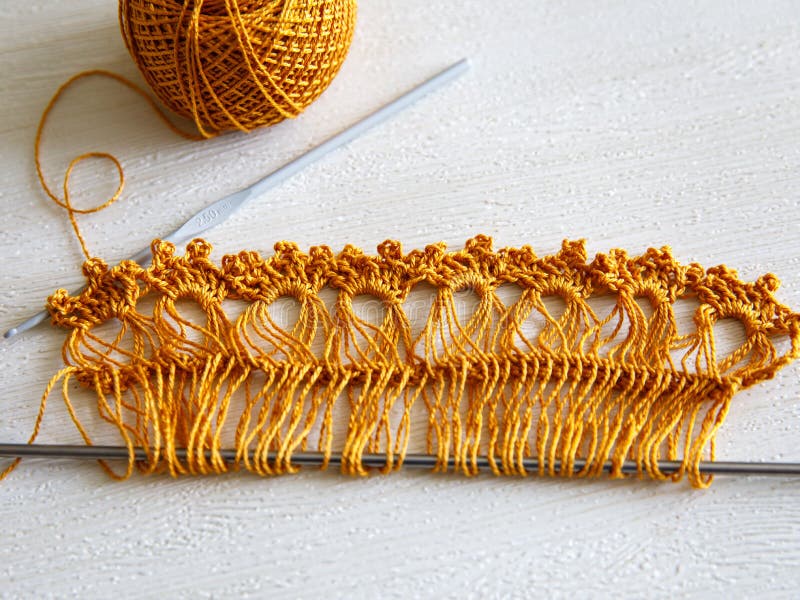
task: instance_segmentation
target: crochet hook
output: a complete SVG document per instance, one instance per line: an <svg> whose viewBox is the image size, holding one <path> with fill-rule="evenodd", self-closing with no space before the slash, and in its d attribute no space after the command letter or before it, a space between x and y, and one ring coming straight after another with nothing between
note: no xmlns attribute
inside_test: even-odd
<svg viewBox="0 0 800 600"><path fill-rule="evenodd" d="M129 460L129 448L121 446L97 446L26 444L0 444L0 457L31 457L69 459ZM800 476L800 463L718 462L700 462L700 472L704 474L723 475L778 476ZM424 454L407 454L402 464L406 467L434 469L437 465L437 456ZM291 463L300 466L321 466L324 462L324 454L320 452L298 452L291 455ZM361 463L367 467L380 468L386 465L386 454L363 454ZM658 466L663 473L668 474L678 471L682 463L678 461L659 461ZM523 465L529 473L537 473L539 466L538 458L523 458ZM622 473L633 474L638 472L638 465L632 461L625 461L621 468ZM236 461L237 451L233 449L223 449L219 451L222 460ZM488 457L477 457L476 466L481 469L489 469L490 463ZM141 448L133 448L135 459L141 461L147 460L147 453ZM336 466L342 463L342 454L331 453L328 464ZM177 448L174 453L179 460L186 460L187 452L186 448ZM586 460L576 459L573 464L573 470L578 471L586 465ZM612 462L606 462L603 467L604 473L612 470ZM277 457L277 453L269 452L267 460L274 461ZM561 461L554 461L553 468L558 472L561 468ZM455 460L451 457L448 461L448 468L454 468ZM211 459L211 450L205 450L206 458Z"/></svg>
<svg viewBox="0 0 800 600"><path fill-rule="evenodd" d="M253 184L218 200L207 206L191 217L177 229L161 239L178 245L221 223L227 219L249 200L274 188L287 179L332 151L348 143L373 127L385 121L426 95L463 74L470 66L467 58L457 62L335 135L298 157L292 160ZM48 317L48 311L44 310L5 332L4 337L9 338L35 327ZM128 259L143 265L148 263L152 257L149 245Z"/></svg>

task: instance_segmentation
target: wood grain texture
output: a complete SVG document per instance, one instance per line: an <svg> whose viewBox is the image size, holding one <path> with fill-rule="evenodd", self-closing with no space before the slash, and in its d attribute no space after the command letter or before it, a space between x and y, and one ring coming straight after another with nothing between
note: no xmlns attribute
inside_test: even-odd
<svg viewBox="0 0 800 600"><path fill-rule="evenodd" d="M794 0L710 0L702 2L581 1L432 3L421 0L363 0L351 55L331 88L300 118L251 135L229 135L199 144L177 139L159 123L140 99L110 82L88 82L70 91L53 115L44 146L47 179L57 186L70 157L87 150L111 151L123 161L129 183L120 205L80 220L92 251L113 261L127 256L216 198L248 184L464 54L474 63L468 76L294 178L209 234L217 256L247 247L268 252L277 239L340 247L348 242L370 249L389 236L411 247L442 239L455 246L479 232L493 235L498 245L532 244L539 253L555 251L564 237L587 239L590 251L671 245L680 260L735 266L748 281L769 270L784 280L778 298L800 308L800 5ZM800 480L719 478L708 492L654 483L446 477L412 473L358 480L311 472L273 480L241 475L202 479L135 478L120 484L109 481L94 464L29 461L1 485L0 594L4 597L221 597L528 597L533 596L792 597L800 586ZM33 133L44 105L60 82L79 70L101 67L139 79L118 33L114 2L91 0L60 2L2 2L0 49L0 153L3 226L0 232L0 326L4 330L31 314L54 288L80 285L80 253L64 214L46 200L36 181L32 157ZM720 459L800 460L800 369L794 364L768 383L739 394L719 438ZM61 332L44 327L0 344L0 376L4 393L0 440L26 440L44 384L60 363ZM101 162L81 168L75 179L77 203L92 204L114 189L113 172ZM65 443L79 439L56 401L44 422L42 442Z"/></svg>

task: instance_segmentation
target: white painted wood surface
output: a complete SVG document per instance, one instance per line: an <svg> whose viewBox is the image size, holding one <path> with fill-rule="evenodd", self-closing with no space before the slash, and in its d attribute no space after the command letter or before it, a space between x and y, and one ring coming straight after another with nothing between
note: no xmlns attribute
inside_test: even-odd
<svg viewBox="0 0 800 600"><path fill-rule="evenodd" d="M586 237L591 251L670 244L681 261L734 265L749 281L769 270L783 278L779 299L800 308L800 4L795 0L457 2L362 0L357 35L347 62L333 86L301 118L252 135L230 135L198 144L175 138L139 99L111 82L91 81L73 89L54 113L44 146L47 179L58 186L69 158L85 150L111 151L123 161L129 181L121 203L81 222L92 251L111 260L123 258L216 198L251 182L457 58L468 55L474 64L470 75L288 182L209 234L217 256L248 247L268 252L277 239L340 247L348 241L369 249L390 236L409 248L442 239L457 247L476 232L491 234L499 245L531 244L542 254L556 250L564 237ZM243 475L201 479L141 478L114 484L93 464L29 461L0 485L0 596L5 597L401 597L595 597L699 597L796 596L800 587L800 480L719 478L709 491L693 491L686 484L453 477L408 473L358 480L314 472L271 480ZM4 2L0 38L0 153L3 224L0 236L0 327L4 330L31 314L54 288L80 285L80 253L64 214L46 200L35 179L31 145L41 111L58 84L81 69L107 68L139 80L118 33L114 2L96 0ZM719 438L720 459L800 460L800 370L793 364L770 382L739 394ZM63 333L46 327L0 344L3 403L0 437L5 442L27 440L42 388L59 365ZM81 169L75 179L76 203L90 205L114 188L113 172L100 162ZM77 435L57 400L45 419L41 442L77 442Z"/></svg>

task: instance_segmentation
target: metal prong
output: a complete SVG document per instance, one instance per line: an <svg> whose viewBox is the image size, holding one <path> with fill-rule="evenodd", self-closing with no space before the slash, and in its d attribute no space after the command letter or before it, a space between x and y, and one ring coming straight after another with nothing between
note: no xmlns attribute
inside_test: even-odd
<svg viewBox="0 0 800 600"><path fill-rule="evenodd" d="M67 459L129 460L130 455L128 448L121 446L104 446L0 444L0 457L30 457ZM720 462L701 462L699 471L703 474L757 476L800 476L800 463ZM291 455L291 463L298 466L322 466L326 455L320 452L296 452ZM406 454L403 467L434 469L438 464L436 456L424 454ZM362 464L367 467L380 468L386 466L387 454L362 454ZM659 461L658 466L662 473L670 474L680 470L681 461ZM528 473L538 473L539 461L535 458L525 458L522 463ZM622 473L635 474L640 470L634 461L625 461L621 467ZM224 461L236 461L237 451L233 449L220 449L219 454ZM133 448L134 458L138 461L147 461L148 453L142 448ZM487 457L478 457L474 465L481 469L488 469L491 463ZM335 466L341 465L343 459L341 454L331 453L328 464ZM587 465L586 461L578 459L573 462L573 469L576 473ZM186 460L187 452L186 448L177 448L174 453L179 460ZM603 471L608 472L613 468L611 461L603 464ZM557 472L561 471L561 461L555 461L552 468ZM278 457L274 451L268 454L268 461L273 461ZM448 460L448 468L453 469L455 465L454 458ZM211 450L204 450L206 458L211 459Z"/></svg>

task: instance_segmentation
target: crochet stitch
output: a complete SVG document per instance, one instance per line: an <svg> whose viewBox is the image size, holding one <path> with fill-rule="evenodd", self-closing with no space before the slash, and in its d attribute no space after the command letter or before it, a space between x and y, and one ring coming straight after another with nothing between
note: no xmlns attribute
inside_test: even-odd
<svg viewBox="0 0 800 600"><path fill-rule="evenodd" d="M727 267L682 266L665 247L634 258L617 249L588 261L583 242L565 241L559 253L539 258L530 247L494 249L489 237L478 236L453 253L438 243L404 254L398 241L385 241L374 257L348 245L337 255L324 245L302 252L295 244L280 241L269 259L251 251L223 257L219 267L210 261L210 243L194 240L180 257L170 243L153 242L153 264L146 268L129 261L112 268L96 257L83 265L89 286L77 297L59 289L47 302L54 323L69 330L63 352L66 364L46 389L33 440L51 387L61 378L64 402L88 445L92 439L76 415L67 390L72 377L97 394L99 414L116 428L131 453L128 468L114 477L165 470L173 475L215 473L245 469L261 474L293 473L292 454L314 444L328 458L334 450L334 409L346 412L347 430L341 442L342 472L364 476L363 453L385 453L385 473L402 466L412 428L425 428L428 453L436 455L440 472L448 469L448 461L467 476L478 472L477 457L485 456L496 475L526 475L523 458L537 457L540 475L599 476L606 461L612 462L611 477L622 477L621 463L634 460L640 476L678 480L686 475L693 486L704 487L712 480L698 471L701 459L714 457L714 439L736 392L770 377L800 353L800 316L773 299L779 281L770 274L745 284ZM413 289L424 282L436 289L422 332L414 335L404 304ZM745 341L727 356L716 351L714 324L724 318L738 319L744 327ZM283 327L270 315L269 306L286 295L299 303L299 317L294 327ZM379 300L385 312L377 325L354 312L353 298L367 294ZM679 334L673 305L682 298L695 298L694 331ZM473 290L478 304L473 315L459 318L455 294L464 288ZM225 462L218 453L225 445L223 429L230 421L237 460ZM519 299L506 306L496 293L503 283L519 286ZM589 300L606 295L615 300L609 315L597 315ZM189 300L196 304L204 319L190 320L176 305ZM243 300L247 308L235 319L226 314L225 300ZM563 315L550 314L545 301L551 295L563 299ZM659 470L659 460L683 461L678 473L666 474ZM337 292L335 305L328 309L319 296L326 286ZM524 323L537 317L543 325L538 333L528 334ZM145 448L148 460L135 462L133 448ZM425 421L413 418L412 407L421 403ZM116 335L102 335L101 326L116 323ZM775 345L778 338L791 340L783 355ZM576 458L586 459L585 467L574 468ZM183 461L174 450L188 449Z"/></svg>

